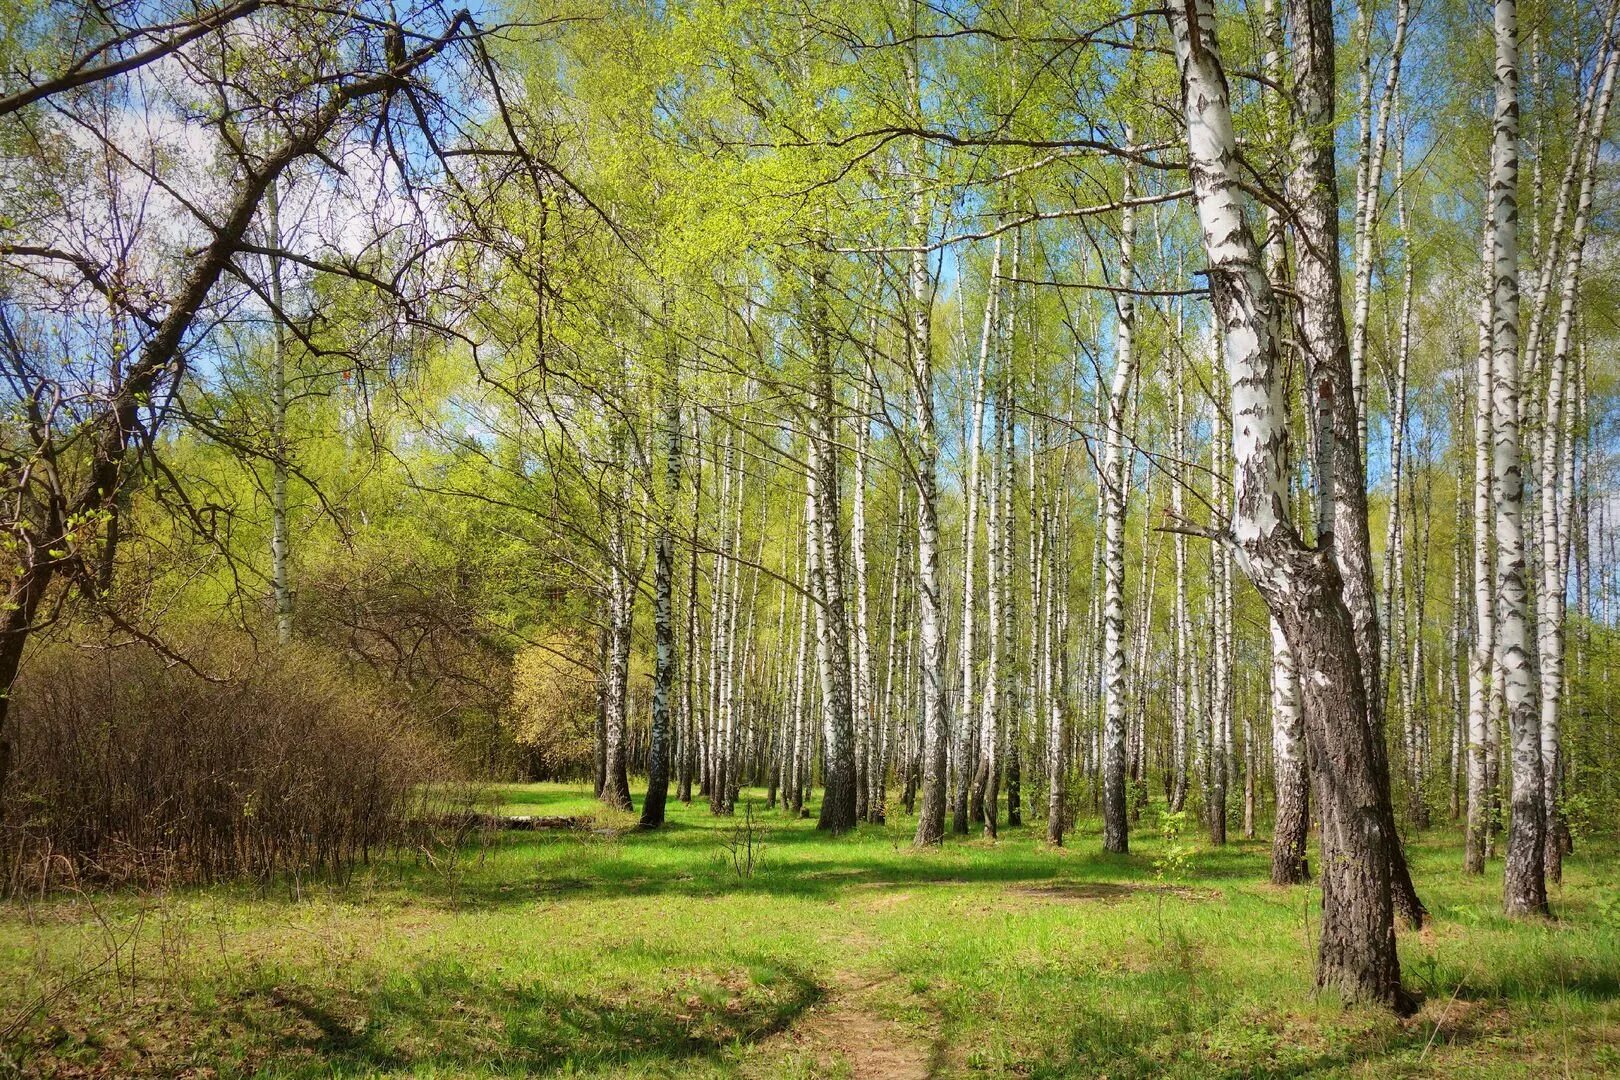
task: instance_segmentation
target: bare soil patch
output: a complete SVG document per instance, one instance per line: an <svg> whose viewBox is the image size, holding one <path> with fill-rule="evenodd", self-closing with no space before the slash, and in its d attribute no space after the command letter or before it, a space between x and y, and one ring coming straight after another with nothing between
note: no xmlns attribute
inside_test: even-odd
<svg viewBox="0 0 1620 1080"><path fill-rule="evenodd" d="M814 1063L814 1075L834 1075L841 1064L855 1080L927 1080L939 1073L940 1045L931 1046L906 1027L876 1012L865 998L892 976L874 976L838 971L824 999L806 1011L798 1021L766 1042L767 1060L757 1076L773 1075L784 1054Z"/></svg>

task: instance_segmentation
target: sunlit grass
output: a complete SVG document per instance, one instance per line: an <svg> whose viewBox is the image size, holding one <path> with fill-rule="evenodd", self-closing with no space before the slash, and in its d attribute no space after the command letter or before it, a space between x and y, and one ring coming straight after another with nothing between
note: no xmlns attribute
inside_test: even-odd
<svg viewBox="0 0 1620 1080"><path fill-rule="evenodd" d="M1400 940L1406 981L1428 999L1412 1021L1314 999L1310 986L1316 911L1311 890L1270 887L1263 841L1196 848L1180 869L1165 867L1162 843L1144 819L1127 858L1102 855L1095 824L1084 821L1065 849L1048 849L1035 829L1006 830L1000 842L953 838L937 851L911 850L912 818L833 839L764 806L753 791L756 870L739 877L730 852L743 819L714 819L704 805L671 803L669 826L656 832L616 831L630 816L596 816L594 829L492 834L460 851L432 850L383 860L344 883L279 881L272 888L219 887L159 896L60 897L0 908L0 1027L38 1001L5 1049L26 1071L172 1075L192 1069L261 1076L639 1076L824 1075L832 1067L785 1034L843 986L891 1039L915 1041L944 1076L1599 1075L1620 1069L1620 882L1612 849L1586 845L1568 861L1555 924L1519 925L1499 917L1500 864L1483 879L1463 879L1455 835L1436 830L1410 846L1433 926ZM508 812L552 816L597 815L588 788L508 784L493 791ZM75 985L67 980L104 959L108 964Z"/></svg>

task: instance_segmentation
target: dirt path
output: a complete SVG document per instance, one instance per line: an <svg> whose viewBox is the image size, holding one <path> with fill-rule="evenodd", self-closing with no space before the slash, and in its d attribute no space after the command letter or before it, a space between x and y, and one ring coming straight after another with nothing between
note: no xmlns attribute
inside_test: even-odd
<svg viewBox="0 0 1620 1080"><path fill-rule="evenodd" d="M756 1076L777 1075L775 1068L786 1055L814 1065L813 1076L834 1075L841 1063L853 1080L929 1080L939 1074L943 1056L943 1042L929 1045L908 1028L877 1013L866 1000L872 991L894 977L842 971L833 973L826 997L808 1010L798 1021L768 1041L763 1071L754 1071Z"/></svg>

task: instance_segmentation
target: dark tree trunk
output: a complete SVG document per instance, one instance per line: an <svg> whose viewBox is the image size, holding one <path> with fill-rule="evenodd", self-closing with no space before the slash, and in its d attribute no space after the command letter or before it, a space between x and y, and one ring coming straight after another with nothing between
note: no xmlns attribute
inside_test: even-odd
<svg viewBox="0 0 1620 1080"><path fill-rule="evenodd" d="M36 563L24 570L9 593L3 621L0 625L0 794L4 793L14 761L13 743L7 728L12 691L36 613L55 573L50 564Z"/></svg>
<svg viewBox="0 0 1620 1080"><path fill-rule="evenodd" d="M599 637L597 711L594 736L593 758L594 762L594 795L600 799L606 783L607 761L607 721L611 688L610 654L611 618L603 626Z"/></svg>
<svg viewBox="0 0 1620 1080"><path fill-rule="evenodd" d="M610 806L626 811L633 810L627 777L628 733L628 683L633 593L629 593L617 580L623 574L615 574L611 607L607 704L603 745L604 767L600 799Z"/></svg>
<svg viewBox="0 0 1620 1080"><path fill-rule="evenodd" d="M1191 0L1167 12L1181 75L1189 164L1233 405L1233 509L1231 531L1224 537L1281 627L1299 670L1308 748L1321 827L1323 912L1316 982L1352 1001L1370 1001L1408 1012L1412 1004L1400 986L1391 885L1393 831L1385 827L1388 792L1380 786L1357 635L1333 551L1332 515L1336 429L1350 434L1332 408L1333 386L1325 380L1319 387L1319 506L1326 510L1318 550L1306 548L1291 523L1284 454L1288 423L1282 378L1278 305L1237 189L1237 149L1211 0Z"/></svg>
<svg viewBox="0 0 1620 1080"><path fill-rule="evenodd" d="M665 418L665 519L660 523L655 544L654 595L655 669L648 751L648 784L640 821L643 828L663 825L669 784L671 708L676 658L673 620L674 560L673 518L680 489L681 426L677 358L672 346L668 352ZM670 303L664 305L666 325L672 314ZM673 337L673 329L667 325L664 331Z"/></svg>
<svg viewBox="0 0 1620 1080"><path fill-rule="evenodd" d="M1382 1002L1404 1012L1413 1005L1401 988L1395 941L1389 846L1396 841L1385 825L1381 791L1372 762L1371 730L1361 721L1367 707L1351 617L1340 596L1337 567L1323 553L1290 552L1292 590L1267 597L1275 606L1300 667L1306 731L1322 833L1321 889L1324 902L1316 983L1339 991L1349 1000Z"/></svg>
<svg viewBox="0 0 1620 1080"><path fill-rule="evenodd" d="M1380 671L1380 637L1376 611L1363 456L1340 287L1338 195L1333 142L1335 75L1331 0L1289 0L1296 118L1292 149L1296 164L1286 181L1294 216L1301 335L1311 386L1329 383L1338 438L1335 445L1333 515L1334 552L1343 582L1343 601L1351 615L1354 638L1368 693L1365 723L1370 734L1371 766L1379 793L1378 807L1388 855L1396 908L1409 926L1420 928L1426 912L1416 892L1395 825L1384 729Z"/></svg>
<svg viewBox="0 0 1620 1080"><path fill-rule="evenodd" d="M1297 762L1278 769L1276 780L1278 795L1273 839L1271 881L1279 885L1301 884L1310 879L1307 853L1310 822L1309 805L1310 778L1306 762Z"/></svg>
<svg viewBox="0 0 1620 1080"><path fill-rule="evenodd" d="M839 487L838 443L835 432L836 396L833 389L831 326L825 263L818 263L811 285L809 321L815 354L818 403L812 414L812 467L817 473L815 489L817 534L810 541L818 544L820 557L816 564L824 610L827 653L823 669L825 770L823 796L817 828L839 833L857 825L857 788L851 682L852 660L843 578L843 550Z"/></svg>

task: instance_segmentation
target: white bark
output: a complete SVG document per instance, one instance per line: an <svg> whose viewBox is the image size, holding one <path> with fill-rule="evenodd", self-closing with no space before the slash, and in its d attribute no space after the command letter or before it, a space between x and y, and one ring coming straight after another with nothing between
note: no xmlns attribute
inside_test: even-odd
<svg viewBox="0 0 1620 1080"><path fill-rule="evenodd" d="M1490 834L1490 799L1488 789L1488 726L1493 680L1495 637L1495 580L1491 561L1494 483L1491 454L1493 362L1490 289L1487 282L1482 291L1476 370L1473 429L1474 451L1473 512L1473 575L1475 614L1474 640L1470 655L1467 772L1468 812L1465 845L1465 873L1483 874ZM1488 267L1491 236L1490 217L1487 212L1482 264Z"/></svg>
<svg viewBox="0 0 1620 1080"><path fill-rule="evenodd" d="M1405 464L1404 458L1408 405L1409 367L1413 296L1413 272L1405 200L1404 130L1397 126L1395 183L1397 206L1397 227L1405 240L1402 274L1398 341L1395 364L1386 382L1390 405L1390 454L1391 491L1387 517L1383 577L1382 655L1387 659L1383 671L1395 673L1398 686L1396 709L1407 768L1407 788L1414 819L1421 817L1421 777L1416 773L1415 720L1411 706L1411 670L1402 660L1407 635L1403 601L1406 594L1405 538L1402 517ZM1388 699L1387 689L1379 691Z"/></svg>
<svg viewBox="0 0 1620 1080"><path fill-rule="evenodd" d="M943 838L945 806L945 737L943 679L944 660L938 550L939 534L936 485L937 435L935 421L931 321L932 283L926 252L913 252L910 269L911 332L909 344L915 431L915 479L918 507L918 618L922 711L922 805L915 840L916 845L938 844ZM926 237L928 230L924 197L919 189L912 197L912 234Z"/></svg>
<svg viewBox="0 0 1620 1080"><path fill-rule="evenodd" d="M869 576L866 516L866 457L869 446L869 389L873 375L868 361L858 402L855 420L857 431L853 468L851 541L855 599L853 607L854 691L853 707L857 762L857 782L860 786L857 814L869 820L881 819L881 803L875 800L874 755L876 719L872 667L872 652L869 631Z"/></svg>
<svg viewBox="0 0 1620 1080"><path fill-rule="evenodd" d="M963 544L962 612L958 654L960 688L955 735L956 796L953 817L953 831L966 834L968 827L968 785L970 781L971 733L974 729L978 711L974 687L975 664L976 574L979 506L982 498L980 468L986 379L995 329L1002 242L998 236L994 242L968 426L965 436L968 465L964 482L965 518Z"/></svg>
<svg viewBox="0 0 1620 1080"><path fill-rule="evenodd" d="M1131 292L1119 292L1116 301L1117 323L1115 364L1107 406L1106 438L1102 474L1104 494L1103 688L1104 708L1102 751L1104 850L1117 853L1128 852L1126 773L1124 539L1126 509L1124 423L1136 371L1134 344L1135 307ZM1125 208L1121 220L1119 285L1126 290L1132 287L1135 214L1129 203L1133 189L1128 171L1124 189Z"/></svg>
<svg viewBox="0 0 1620 1080"><path fill-rule="evenodd" d="M288 494L290 445L287 432L288 413L287 348L284 324L284 302L281 260L276 254L269 257L269 290L273 313L271 393L272 491L271 577L277 640L281 646L291 641L293 608L289 577L289 533ZM278 183L272 179L265 191L266 245L274 252L281 247Z"/></svg>
<svg viewBox="0 0 1620 1080"><path fill-rule="evenodd" d="M1383 167L1388 141L1388 127L1398 88L1410 14L1410 0L1397 0L1395 25L1382 96L1378 105L1376 125L1371 123L1371 71L1364 65L1361 77L1360 119L1362 130L1361 161L1358 169L1355 224L1355 266L1351 347L1352 383L1356 400L1359 446L1367 447L1367 416L1365 377L1371 288L1372 249L1378 221ZM1362 64L1371 65L1371 6L1362 13Z"/></svg>
<svg viewBox="0 0 1620 1080"><path fill-rule="evenodd" d="M1173 536L1174 580L1174 660L1171 701L1171 786L1168 809L1179 813L1184 807L1188 789L1188 716L1197 714L1189 699L1192 634L1187 594L1187 535L1178 531ZM1186 409L1182 349L1177 347L1173 390L1174 408L1171 437L1171 517L1176 524L1185 520L1183 491L1187 451L1185 429ZM1177 342L1183 341L1181 309L1177 309Z"/></svg>
<svg viewBox="0 0 1620 1080"><path fill-rule="evenodd" d="M1602 134L1614 93L1620 56L1612 40L1602 67L1601 90L1591 115L1590 136L1584 146L1578 142L1572 155L1581 159L1580 190L1560 285L1560 303L1548 369L1541 438L1537 441L1541 580L1538 592L1538 640L1540 684L1540 738L1547 833L1545 864L1548 878L1561 881L1562 839L1555 826L1559 818L1558 781L1562 767L1561 708L1564 690L1564 625L1566 604L1570 497L1573 467L1570 424L1574 404L1567 399L1566 384L1587 230L1591 215Z"/></svg>
<svg viewBox="0 0 1620 1080"><path fill-rule="evenodd" d="M1167 10L1181 77L1189 166L1232 399L1232 521L1224 539L1281 623L1301 668L1307 731L1315 763L1323 836L1322 916L1316 981L1354 999L1375 1000L1398 1008L1405 1005L1394 944L1394 913L1389 846L1396 838L1384 834L1381 789L1352 619L1330 551L1306 549L1300 541L1289 515L1284 451L1288 418L1280 366L1278 305L1240 199L1237 174L1238 146L1232 123L1225 72L1220 61L1212 0L1192 0L1184 7ZM1330 13L1312 12L1314 30L1331 25Z"/></svg>
<svg viewBox="0 0 1620 1080"><path fill-rule="evenodd" d="M1493 471L1499 495L1496 510L1498 602L1499 620L1496 659L1512 741L1512 817L1504 885L1504 905L1509 914L1537 914L1546 911L1543 841L1545 827L1539 724L1529 640L1529 607L1525 576L1519 424L1519 267L1517 198L1519 138L1518 121L1518 25L1516 0L1496 0L1494 7L1496 50L1496 84L1491 193L1492 247Z"/></svg>

